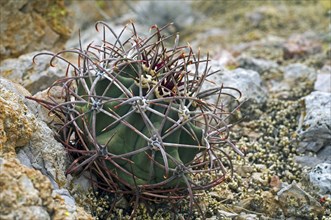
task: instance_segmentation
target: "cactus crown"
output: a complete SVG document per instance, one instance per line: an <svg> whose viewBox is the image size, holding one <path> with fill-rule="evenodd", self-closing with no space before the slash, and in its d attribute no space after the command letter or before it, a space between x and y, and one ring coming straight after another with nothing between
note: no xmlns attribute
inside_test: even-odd
<svg viewBox="0 0 331 220"><path fill-rule="evenodd" d="M205 190L215 186L223 181L228 168L231 168L231 162L224 150L226 145L232 147L237 153L242 154L229 138L229 131L232 125L228 123L228 118L236 109L229 110L226 106L225 95L237 102L238 98L234 97L229 90L240 92L234 89L220 85L205 89L203 85L207 82L209 76L218 72L210 72L208 57L204 61L200 56L200 51L196 55L190 46L178 46L179 39L176 35L174 45L168 49L166 44L172 36L164 36L158 26L151 26L151 35L144 38L138 35L134 26L125 26L118 36L105 22L97 22L96 27L97 31L102 27L103 39L101 45L91 44L85 49L66 50L56 54L44 53L52 56L51 63L57 58L64 60L68 63L67 77L54 84L63 87L64 100L62 103L37 100L61 119L61 125L56 127L59 140L65 145L74 159L67 172L74 173L89 169L96 177L95 184L102 189L115 194L130 194L141 200L176 200L189 197L192 205L196 190ZM78 54L78 63L74 64L62 57L63 53ZM108 30L115 39L111 42L105 38ZM125 31L130 33L129 37L123 40ZM203 178L208 174L208 178Z"/></svg>

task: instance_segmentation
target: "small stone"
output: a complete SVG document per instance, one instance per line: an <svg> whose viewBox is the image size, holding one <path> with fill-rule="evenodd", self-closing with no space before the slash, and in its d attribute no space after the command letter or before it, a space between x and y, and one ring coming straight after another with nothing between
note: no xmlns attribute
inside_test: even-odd
<svg viewBox="0 0 331 220"><path fill-rule="evenodd" d="M279 203L286 217L312 218L311 217L311 215L316 216L321 216L323 209L321 205L310 195L298 186L296 182L293 182L293 183L281 189L277 194Z"/></svg>
<svg viewBox="0 0 331 220"><path fill-rule="evenodd" d="M275 175L271 177L270 182L271 183L269 183L272 188L276 190L274 191L278 191L278 188L279 190L281 186L281 182L278 176Z"/></svg>
<svg viewBox="0 0 331 220"><path fill-rule="evenodd" d="M264 177L264 174L259 172L254 172L252 175L252 179L255 183L259 183L263 185L263 186L267 186L268 184L268 179Z"/></svg>
<svg viewBox="0 0 331 220"><path fill-rule="evenodd" d="M57 189L53 191L53 195L57 194L61 196L64 200L67 209L70 213L74 213L76 210L76 208L75 199L72 197L67 189L63 189L64 188L60 189Z"/></svg>
<svg viewBox="0 0 331 220"><path fill-rule="evenodd" d="M219 65L228 67L237 66L236 61L232 54L229 51L222 49L217 52L217 53L213 58L213 60L217 60L219 64Z"/></svg>
<svg viewBox="0 0 331 220"><path fill-rule="evenodd" d="M316 165L316 167L309 173L309 177L310 181L320 189L320 193L323 194L329 194L330 198L331 196L331 164L329 163L323 163Z"/></svg>

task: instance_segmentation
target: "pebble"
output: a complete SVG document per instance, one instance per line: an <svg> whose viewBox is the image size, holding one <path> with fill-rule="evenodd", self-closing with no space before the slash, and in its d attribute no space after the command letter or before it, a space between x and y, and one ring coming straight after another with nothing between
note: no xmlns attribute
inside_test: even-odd
<svg viewBox="0 0 331 220"><path fill-rule="evenodd" d="M320 193L323 194L328 194L330 198L331 196L331 163L321 163L317 165L316 165L313 170L309 173L309 177L310 181L320 189Z"/></svg>

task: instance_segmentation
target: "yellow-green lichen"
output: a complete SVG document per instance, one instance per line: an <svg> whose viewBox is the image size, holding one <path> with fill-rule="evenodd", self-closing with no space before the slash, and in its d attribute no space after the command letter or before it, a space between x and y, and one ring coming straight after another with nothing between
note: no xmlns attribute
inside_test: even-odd
<svg viewBox="0 0 331 220"><path fill-rule="evenodd" d="M15 155L15 147L21 147L27 144L32 134L36 130L35 123L35 117L29 113L27 107L23 102L17 95L10 91L0 86L0 133L2 134L0 140L1 149L0 153L3 157L4 154Z"/></svg>
<svg viewBox="0 0 331 220"><path fill-rule="evenodd" d="M57 33L65 37L69 37L71 34L71 29L68 25L67 19L68 20L69 13L64 4L64 0L55 0L57 1L53 1L46 12L46 17L49 23L49 26Z"/></svg>

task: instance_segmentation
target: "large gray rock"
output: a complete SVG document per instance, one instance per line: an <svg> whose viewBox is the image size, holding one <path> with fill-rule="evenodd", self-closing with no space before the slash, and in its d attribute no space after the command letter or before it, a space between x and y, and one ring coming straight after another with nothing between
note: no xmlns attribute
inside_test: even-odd
<svg viewBox="0 0 331 220"><path fill-rule="evenodd" d="M266 89L262 86L262 81L259 74L255 71L238 68L232 71L225 71L217 76L215 80L217 86L223 85L227 87L232 87L241 91L242 96L239 101L243 102L240 108L241 111L246 118L251 118L251 119L256 117L256 110L262 109L267 100L267 94ZM229 90L225 90L225 92L228 92L233 95L238 96L236 92ZM232 100L229 104L231 106L236 103Z"/></svg>
<svg viewBox="0 0 331 220"><path fill-rule="evenodd" d="M31 94L21 86L10 81L0 77L0 143L4 149L0 153L0 157L9 158L8 162L4 162L4 167L0 169L7 172L1 173L0 185L5 185L1 182L12 181L13 185L9 185L4 188L4 195L13 195L16 202L9 206L5 210L7 216L0 216L1 219L11 219L11 215L26 216L35 215L39 219L52 219L53 200L59 197L65 202L60 204L62 210L68 213L58 212L62 217L59 219L67 219L63 216L69 216L69 219L81 214L86 214L75 205L74 200L67 191L62 187L68 187L70 184L65 175L66 168L68 160L67 153L63 146L53 138L54 134L47 125L38 115L37 109L38 104L25 98ZM14 205L20 201L16 201L16 195L21 195L30 202ZM43 200L47 201L50 206L44 213L40 210L45 208ZM37 182L41 186L34 190L30 184L31 180L35 189ZM19 210L15 210L15 206L20 206ZM41 195L45 190L45 196ZM55 188L54 195L51 194ZM9 178L14 180L5 180ZM26 208L29 214L26 214ZM31 206L35 207L30 209ZM6 198L12 198L7 196ZM41 206L37 208L35 206Z"/></svg>
<svg viewBox="0 0 331 220"><path fill-rule="evenodd" d="M21 144L14 138L11 140L13 147L19 146L21 148L17 150L17 156L24 165L38 169L52 181L53 187L58 188L58 183L66 183L65 171L68 159L67 154L63 146L53 138L54 134L47 124L34 115L36 109L38 104L25 98L29 93L22 88L18 85L13 83L10 81L0 77L0 88L2 92L1 97L4 99L3 106L11 106L13 111L18 112L19 119L19 120L12 120L12 126L26 118L26 124L30 123L33 130L26 136L28 140ZM11 137L12 135L10 127L9 126L7 136ZM18 109L24 109L24 112L19 112ZM18 133L17 138L22 138Z"/></svg>
<svg viewBox="0 0 331 220"><path fill-rule="evenodd" d="M326 162L331 164L331 97L331 93L315 91L310 94L303 99L305 103L305 116L302 125L298 131L299 139L299 152L306 153L312 152L318 156L310 158L315 162L309 161L307 156L303 158L298 158L301 162L307 165L314 166L318 163Z"/></svg>
<svg viewBox="0 0 331 220"><path fill-rule="evenodd" d="M244 69L240 68L233 70L229 70L225 69L219 62L213 60L208 63L208 68L210 68L208 73L211 74L207 79L203 85L202 91L221 86L226 87L230 87L234 89L230 89L224 88L222 92L230 94L234 97L230 99L230 96L224 95L221 98L221 103L226 109L230 111L239 106L236 100L239 100L241 103L240 110L247 119L252 119L257 117L259 112L263 107L267 100L267 95L266 88L264 88L262 80L258 72L251 70ZM205 65L201 64L199 67L199 72L202 73L205 69ZM211 102L213 102L219 97L213 96ZM240 91L241 95L242 96L237 92Z"/></svg>
<svg viewBox="0 0 331 220"><path fill-rule="evenodd" d="M54 83L54 81L64 76L67 68L66 62L56 59L54 63L56 66L54 67L50 65L51 56L43 55L36 57L35 62L33 62L33 58L37 53L48 52L46 51L38 51L25 54L16 59L12 58L11 59L7 59L1 62L0 70L1 76L21 84L31 93L34 94L39 91L46 89Z"/></svg>

